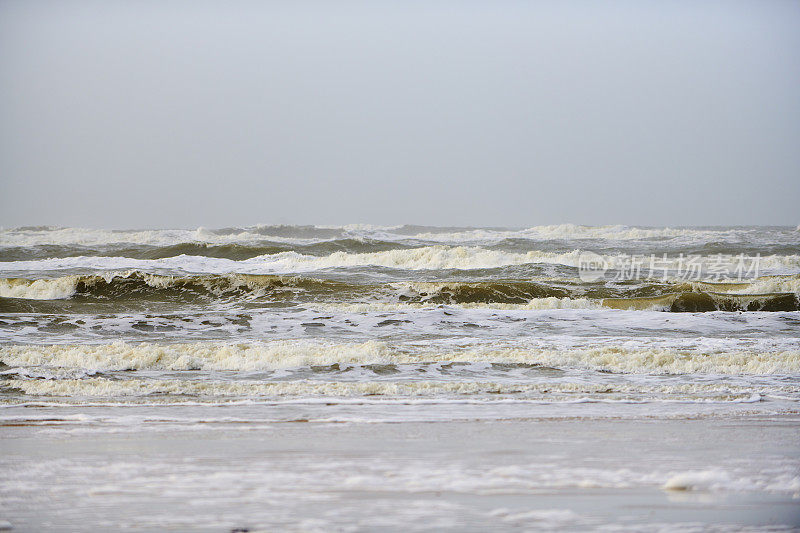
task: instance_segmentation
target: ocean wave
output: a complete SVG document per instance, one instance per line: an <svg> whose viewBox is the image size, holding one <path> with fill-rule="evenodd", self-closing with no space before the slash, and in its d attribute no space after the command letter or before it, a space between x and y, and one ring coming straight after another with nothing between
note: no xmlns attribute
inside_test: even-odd
<svg viewBox="0 0 800 533"><path fill-rule="evenodd" d="M800 307L800 301L796 293L735 294L708 292L681 292L652 297L626 298L604 298L601 303L604 307L623 310L659 310L675 312L743 311L763 311L767 312L784 311L797 311Z"/></svg>
<svg viewBox="0 0 800 533"><path fill-rule="evenodd" d="M324 256L335 252L362 253L409 248L413 245L379 240L345 238L306 243L286 243L267 240L252 244L238 243L221 244L198 242L188 242L159 246L128 244L120 244L113 246L94 246L52 245L0 247L0 262L6 263L14 261L32 261L53 258L63 258L87 256L112 257L146 260L171 258L179 256L192 256L225 259L236 261L247 260L255 257L293 251L301 254L315 256Z"/></svg>
<svg viewBox="0 0 800 533"><path fill-rule="evenodd" d="M4 278L0 279L0 297L5 298L13 298L39 300L49 300L71 298L76 292L77 286L82 277L80 276L67 276L53 279L44 279L32 280L20 278Z"/></svg>
<svg viewBox="0 0 800 533"><path fill-rule="evenodd" d="M101 246L125 244L131 244L155 246L168 246L189 243L214 244L251 244L263 241L267 236L271 242L302 243L310 243L340 236L342 232L318 231L305 231L303 226L291 227L293 231L280 231L281 226L273 226L274 232L257 226L248 228L229 228L218 230L212 230L201 227L193 230L181 229L127 230L60 227L26 227L0 230L0 246L7 247L15 246L22 247L51 245L70 246Z"/></svg>
<svg viewBox="0 0 800 533"><path fill-rule="evenodd" d="M263 255L240 261L223 258L184 255L154 260L143 260L124 257L103 257L85 256L47 259L31 261L11 261L0 264L5 271L46 271L68 269L118 270L179 270L198 273L215 273L236 272L253 274L307 272L335 268L368 267L381 267L408 270L436 270L449 269L470 270L539 263L578 266L582 252L578 250L564 254L532 251L525 253L513 253L490 250L478 247L428 246L410 249L397 249L366 253L350 253L339 251L323 256L308 255L292 251Z"/></svg>
<svg viewBox="0 0 800 533"><path fill-rule="evenodd" d="M575 308L595 308L602 307L631 310L660 310L676 312L732 311L797 311L800 307L800 299L797 292L772 293L760 293L755 290L767 288L782 288L800 291L796 276L789 276L785 281L774 277L766 281L758 279L752 283L723 284L707 283L643 283L630 287L605 286L595 287L556 285L540 282L525 281L461 282L448 283L436 282L394 283L400 291L399 299L404 302L459 304L515 304L518 309ZM632 293L636 296L624 297L624 293ZM707 289L715 287L719 291L711 291ZM722 292L730 288L732 292Z"/></svg>
<svg viewBox="0 0 800 533"><path fill-rule="evenodd" d="M797 401L798 387L761 387L695 383L682 385L583 383L563 381L548 381L536 383L481 381L354 381L219 381L171 379L113 379L105 377L85 377L78 379L70 377L57 379L7 379L1 387L19 390L28 395L72 397L102 397L185 396L194 400L199 397L221 398L278 399L303 398L466 398L477 396L486 403L505 398L550 403L569 401L623 402L644 403L658 401L679 402L729 402L742 403L759 401L761 397L785 389Z"/></svg>
<svg viewBox="0 0 800 533"><path fill-rule="evenodd" d="M702 351L665 348L629 348L614 346L574 349L536 349L477 346L458 349L429 348L407 345L393 346L383 341L370 341L362 343L331 343L287 340L262 343L230 344L208 342L180 344L132 344L121 342L102 345L28 345L0 346L0 361L11 367L39 366L73 368L89 370L221 370L254 371L338 364L394 364L436 362L484 362L540 365L555 368L587 369L623 373L686 374L788 374L800 372L800 351Z"/></svg>
<svg viewBox="0 0 800 533"><path fill-rule="evenodd" d="M439 232L423 231L410 236L414 239L443 242L486 242L510 239L551 240L561 239L582 240L604 240L615 241L661 239L669 239L679 237L690 237L717 240L743 233L742 229L721 229L717 230L685 228L652 228L621 225L590 226L571 224L536 226L519 230L468 229L460 231Z"/></svg>
<svg viewBox="0 0 800 533"><path fill-rule="evenodd" d="M299 273L330 269L377 267L402 270L468 270L491 269L525 265L559 265L575 268L587 265L587 253L579 249L562 253L537 251L519 252L507 252L477 247L437 245L363 253L353 253L338 251L322 256L303 254L293 251L262 255L239 261L226 258L184 255L150 260L116 257L78 256L25 261L11 261L0 263L2 271L13 272L29 271L38 272L71 269L94 270L167 270L191 273L246 273L250 274ZM742 267L742 258L735 255L715 255L693 257L690 272L686 257L655 258L653 274L680 279L697 272L701 279L715 279L721 271L734 278ZM800 272L800 255L776 256L758 257L757 268L750 261L745 267L753 273L764 274L784 274ZM611 272L630 267L631 255L604 255L590 254L590 258L604 265ZM643 273L649 267L644 264Z"/></svg>
<svg viewBox="0 0 800 533"><path fill-rule="evenodd" d="M373 239L393 241L409 240L436 243L484 243L512 239L523 239L536 241L559 240L592 240L615 241L688 239L694 242L716 242L750 240L763 240L766 234L773 240L796 241L796 231L791 228L662 228L619 225L591 226L567 224L535 226L523 229L491 228L447 228L416 226L378 226L362 224L352 224L340 226L311 226L267 225L214 229L200 227L196 229L118 230L44 226L0 229L0 247L56 245L97 246L124 244L135 244L155 246L167 246L186 243L229 244L252 244L266 240L297 244L323 241L333 239Z"/></svg>
<svg viewBox="0 0 800 533"><path fill-rule="evenodd" d="M691 283L694 289L700 291L708 291L717 293L736 294L746 295L751 294L780 293L791 293L800 294L800 274L796 275L783 275L763 276L744 282L697 282Z"/></svg>
<svg viewBox="0 0 800 533"><path fill-rule="evenodd" d="M279 293L296 293L300 291L310 291L316 294L335 293L344 297L358 287L344 282L311 278L265 275L231 274L195 276L176 276L160 275L137 271L122 273L110 273L82 276L78 275L49 279L0 278L0 297L39 300L65 299L77 296L107 299L128 299L138 297L155 296L174 301L179 301L191 298L210 298L227 299L247 297L253 298L270 294L275 296Z"/></svg>
<svg viewBox="0 0 800 533"><path fill-rule="evenodd" d="M174 303L217 300L236 301L267 298L271 301L285 301L346 304L372 309L377 305L407 304L421 306L439 305L490 306L524 309L584 309L605 307L614 309L682 311L797 311L800 304L798 293L759 293L752 289L785 288L799 289L797 276L759 278L748 284L646 282L630 285L600 284L582 284L574 280L557 280L545 278L534 280L504 280L465 282L421 282L355 283L298 276L235 274L185 276L160 275L137 271L82 276L78 275L49 279L0 278L0 299L0 312L24 312L31 306L15 300L56 300L77 298L125 303L153 299Z"/></svg>
<svg viewBox="0 0 800 533"><path fill-rule="evenodd" d="M487 282L359 284L297 276L233 274L188 276L170 276L134 271L123 273L110 273L82 276L78 275L49 279L0 278L0 297L37 300L67 299L76 296L110 299L128 299L136 297L156 296L185 299L193 297L226 299L253 298L269 295L275 297L307 294L316 298L327 296L337 299L382 298L400 302L425 304L492 303L527 303L535 299L552 298L569 299L570 290L549 286L543 282L512 280ZM609 291L608 296L618 292Z"/></svg>
<svg viewBox="0 0 800 533"><path fill-rule="evenodd" d="M261 225L212 229L201 227L189 229L120 230L48 226L37 226L0 229L0 247L67 246L91 247L117 245L139 245L164 247L189 244L222 245L255 245L265 242L295 244L309 244L341 239L374 239L384 235L393 240L407 237L399 236L393 238L391 232L401 226L376 226L361 224L352 224L343 226L279 225Z"/></svg>

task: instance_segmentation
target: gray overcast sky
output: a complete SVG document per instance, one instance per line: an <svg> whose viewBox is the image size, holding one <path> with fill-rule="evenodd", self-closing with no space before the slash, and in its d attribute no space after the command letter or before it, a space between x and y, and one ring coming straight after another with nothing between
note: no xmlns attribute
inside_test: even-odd
<svg viewBox="0 0 800 533"><path fill-rule="evenodd" d="M346 223L528 226L553 223L669 225L800 224L800 1L521 2L452 0L339 2L61 1L0 0L0 226L47 224L114 227L221 226L261 223Z"/></svg>

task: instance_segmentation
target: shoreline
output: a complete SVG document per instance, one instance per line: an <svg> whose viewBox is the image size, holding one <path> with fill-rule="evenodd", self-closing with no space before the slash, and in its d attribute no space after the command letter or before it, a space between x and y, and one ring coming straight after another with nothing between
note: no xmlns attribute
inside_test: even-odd
<svg viewBox="0 0 800 533"><path fill-rule="evenodd" d="M384 531L481 530L516 531L532 528L561 531L613 528L624 531L678 530L714 526L717 531L741 531L751 527L780 526L800 529L800 447L800 415L762 417L734 416L697 419L628 419L496 420L382 423L274 423L257 426L226 424L216 429L191 427L181 431L115 431L115 427L96 427L87 433L37 426L2 427L3 514L16 531L117 529L141 531L231 531L235 529L303 531Z"/></svg>

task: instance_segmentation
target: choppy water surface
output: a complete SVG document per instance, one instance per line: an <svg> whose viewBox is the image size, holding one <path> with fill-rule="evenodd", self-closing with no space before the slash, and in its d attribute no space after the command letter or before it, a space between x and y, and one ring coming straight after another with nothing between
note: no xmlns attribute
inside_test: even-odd
<svg viewBox="0 0 800 533"><path fill-rule="evenodd" d="M515 229L491 228L260 226L242 228L130 231L37 227L0 230L0 415L4 424L145 431L155 421L172 429L227 422L451 422L463 420L669 418L776 416L797 414L800 397L800 232L795 228L648 228L562 225ZM794 496L800 493L800 468L791 462L782 466L780 480L743 489ZM601 274L587 276L584 261L588 254L604 264Z"/></svg>
<svg viewBox="0 0 800 533"><path fill-rule="evenodd" d="M453 402L554 402L587 401L618 402L686 402L688 412L692 402L752 402L767 411L793 410L800 395L800 364L798 298L800 291L800 233L794 228L646 228L561 225L514 230L476 228L264 226L219 229L127 231L40 227L8 229L0 233L0 335L4 399L5 403L128 403L343 400L420 400L441 402L443 411ZM580 260L589 252L607 261L608 271L596 279L587 279ZM626 256L657 261L658 272L623 272Z"/></svg>

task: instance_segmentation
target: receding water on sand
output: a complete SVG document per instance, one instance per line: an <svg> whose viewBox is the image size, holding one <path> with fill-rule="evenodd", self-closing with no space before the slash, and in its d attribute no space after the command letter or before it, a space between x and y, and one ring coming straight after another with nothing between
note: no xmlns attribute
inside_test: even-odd
<svg viewBox="0 0 800 533"><path fill-rule="evenodd" d="M324 423L304 422L255 424L220 421L216 428L175 420L150 431L117 432L114 425L98 425L94 431L81 431L87 426L48 424L3 429L4 514L23 530L89 530L104 529L229 531L235 529L317 531L345 530L386 531L582 530L615 527L625 531L696 530L715 524L716 530L739 531L769 525L800 526L797 502L800 480L797 468L800 418L769 419L760 417L712 417L695 419L634 419L489 420L389 423ZM226 412L231 418L243 414L233 407Z"/></svg>

